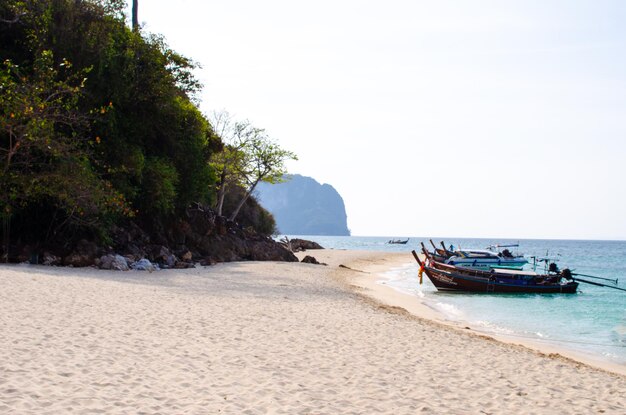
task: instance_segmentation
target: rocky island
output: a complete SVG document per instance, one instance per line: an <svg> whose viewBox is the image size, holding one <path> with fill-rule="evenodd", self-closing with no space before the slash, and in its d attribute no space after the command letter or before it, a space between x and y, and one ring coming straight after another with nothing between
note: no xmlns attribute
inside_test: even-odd
<svg viewBox="0 0 626 415"><path fill-rule="evenodd" d="M275 219L278 230L281 234L298 235L317 235L350 236L350 231L347 225L347 215L343 199L333 186L329 184L321 184L311 177L296 174L285 176L283 182L275 184L262 183L258 187L258 197L262 206L272 213Z"/></svg>

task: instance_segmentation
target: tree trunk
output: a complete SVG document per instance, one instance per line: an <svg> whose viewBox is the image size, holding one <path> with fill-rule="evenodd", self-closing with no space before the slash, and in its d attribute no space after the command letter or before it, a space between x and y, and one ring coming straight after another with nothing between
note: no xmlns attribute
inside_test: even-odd
<svg viewBox="0 0 626 415"><path fill-rule="evenodd" d="M221 175L221 179L220 186L218 190L217 201L216 211L217 215L221 216L222 214L224 200L225 196L226 184L226 172L222 171Z"/></svg>
<svg viewBox="0 0 626 415"><path fill-rule="evenodd" d="M138 31L139 29L138 14L138 0L133 0L132 5L132 27L133 31Z"/></svg>
<svg viewBox="0 0 626 415"><path fill-rule="evenodd" d="M257 180L246 193L239 203L236 208L232 213L229 218L230 221L234 221L240 210L243 206L254 190L259 181Z"/></svg>

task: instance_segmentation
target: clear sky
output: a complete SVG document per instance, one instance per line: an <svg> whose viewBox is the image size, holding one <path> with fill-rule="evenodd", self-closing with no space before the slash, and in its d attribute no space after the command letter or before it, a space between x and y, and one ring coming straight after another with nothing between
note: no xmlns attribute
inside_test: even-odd
<svg viewBox="0 0 626 415"><path fill-rule="evenodd" d="M603 239L626 239L626 1L590 0L491 1L405 0L320 0L307 2L295 0L177 0L139 0L139 19L145 31L164 35L171 47L203 65L196 75L204 84L200 108L206 113L225 108L238 119L248 119L300 158L288 166L290 171L333 185L343 197L353 235Z"/></svg>

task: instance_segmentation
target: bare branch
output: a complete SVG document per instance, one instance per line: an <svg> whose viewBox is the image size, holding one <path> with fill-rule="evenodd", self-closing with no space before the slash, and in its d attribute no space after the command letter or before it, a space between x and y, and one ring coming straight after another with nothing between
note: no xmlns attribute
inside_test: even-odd
<svg viewBox="0 0 626 415"><path fill-rule="evenodd" d="M19 13L12 19L7 19L0 17L0 22L3 23L10 24L14 24L20 21L21 18L27 14L25 13Z"/></svg>

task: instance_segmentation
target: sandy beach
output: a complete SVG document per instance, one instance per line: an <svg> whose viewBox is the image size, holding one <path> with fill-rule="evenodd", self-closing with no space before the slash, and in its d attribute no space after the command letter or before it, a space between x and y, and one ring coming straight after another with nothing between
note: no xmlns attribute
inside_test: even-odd
<svg viewBox="0 0 626 415"><path fill-rule="evenodd" d="M462 414L623 414L626 410L626 377L561 357L490 339L460 327L441 324L428 308L376 283L381 272L411 261L409 254L325 250L308 252L329 266L296 263L242 262L190 269L153 272L111 272L92 269L0 265L0 414L216 414L402 414L429 413Z"/></svg>

